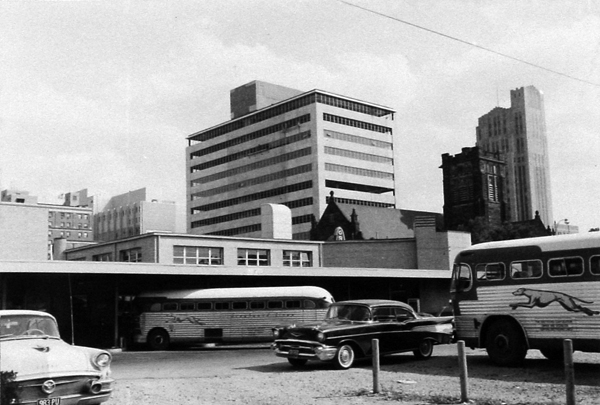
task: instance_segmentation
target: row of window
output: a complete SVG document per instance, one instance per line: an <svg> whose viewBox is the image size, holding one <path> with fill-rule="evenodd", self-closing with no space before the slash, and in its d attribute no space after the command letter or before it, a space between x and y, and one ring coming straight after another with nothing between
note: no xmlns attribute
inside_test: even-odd
<svg viewBox="0 0 600 405"><path fill-rule="evenodd" d="M392 128L357 120L326 113L323 113L323 120L326 121L339 124L358 128L375 132L392 134Z"/></svg>
<svg viewBox="0 0 600 405"><path fill-rule="evenodd" d="M362 200L335 197L335 201L340 203L356 205L367 206L386 208L395 208L394 204L378 202ZM329 195L326 198L326 203L329 203Z"/></svg>
<svg viewBox="0 0 600 405"><path fill-rule="evenodd" d="M223 248L215 247L181 246L175 246L173 253L173 260L175 264L206 265L224 265L224 257ZM271 252L267 249L249 249L239 248L237 252L237 264L243 266L269 266L271 262ZM312 252L304 251L284 250L282 253L282 261L284 266L293 267L312 267Z"/></svg>
<svg viewBox="0 0 600 405"><path fill-rule="evenodd" d="M189 302L176 302L154 303L149 306L149 310L152 312L169 311L167 312L180 311L218 311L241 310L262 310L285 309L315 309L319 306L315 301L307 299L281 300L273 299L275 300L225 301L217 301L211 302L207 301Z"/></svg>
<svg viewBox="0 0 600 405"><path fill-rule="evenodd" d="M201 220L191 222L191 227L195 228L228 222L250 217L259 216L261 212L260 208L242 211L220 216L215 216ZM280 203L292 209L310 205L313 205L313 198L311 197L301 199L282 203Z"/></svg>
<svg viewBox="0 0 600 405"><path fill-rule="evenodd" d="M58 227L56 228L69 228L84 229L88 229L90 225L88 224L90 223L82 223L60 222L60 224L57 223L56 226L50 220L48 224L50 228Z"/></svg>
<svg viewBox="0 0 600 405"><path fill-rule="evenodd" d="M369 138L348 134L336 131L324 130L324 135L330 138L358 144L372 146L374 147L392 150L393 148L392 143Z"/></svg>
<svg viewBox="0 0 600 405"><path fill-rule="evenodd" d="M345 157L360 160L366 161L386 164L391 165L393 164L393 159L383 156L370 154L366 153L343 149L325 146L324 150L326 154Z"/></svg>
<svg viewBox="0 0 600 405"><path fill-rule="evenodd" d="M504 262L478 264L475 268L478 280L493 281L505 280L508 276L513 279L530 279L541 278L544 273L542 260L526 260L511 262L510 269L508 273ZM547 274L551 277L567 277L580 276L584 274L584 259L581 257L564 257L550 259L547 264ZM600 256L592 256L589 261L590 272L595 275L600 275Z"/></svg>
<svg viewBox="0 0 600 405"><path fill-rule="evenodd" d="M200 178L191 181L191 185L192 187L218 180L231 177L269 166L276 165L288 161L300 158L301 157L310 155L312 152L311 147L307 147L302 149L276 156L249 164Z"/></svg>
<svg viewBox="0 0 600 405"><path fill-rule="evenodd" d="M315 94L311 94L280 105L270 108L264 110L235 121L222 125L218 127L195 134L189 137L189 145L191 145L209 140L257 123L305 106L315 102Z"/></svg>
<svg viewBox="0 0 600 405"><path fill-rule="evenodd" d="M238 145L281 131L286 131L290 128L293 128L310 121L310 113L296 118L289 120L249 133L243 135L223 142L218 144L203 148L190 154L190 160L209 154L216 152L220 150L228 149L236 145Z"/></svg>
<svg viewBox="0 0 600 405"><path fill-rule="evenodd" d="M191 214L193 215L205 211L209 211L231 206L242 204L247 202L259 200L290 193L302 190L309 189L313 187L312 181L306 181L277 188L243 196L200 206L191 208Z"/></svg>
<svg viewBox="0 0 600 405"><path fill-rule="evenodd" d="M317 94L317 102L333 106L335 107L349 110L378 117L382 117L384 116L391 115L393 120L393 111L372 106L345 99L339 98L334 96L322 94Z"/></svg>
<svg viewBox="0 0 600 405"><path fill-rule="evenodd" d="M391 180L395 179L393 173L390 173L373 170L366 169L348 166L340 165L329 163L325 163L325 170L328 171L344 173L367 177L383 179Z"/></svg>
<svg viewBox="0 0 600 405"><path fill-rule="evenodd" d="M87 232L77 232L77 238L79 239L84 238L82 239L87 239L89 235L89 233ZM60 231L60 237L64 237L69 238L73 235L72 234L70 231ZM51 237L53 236L53 231L49 230L51 231L48 231L48 236Z"/></svg>
<svg viewBox="0 0 600 405"><path fill-rule="evenodd" d="M89 214L78 214L61 212L59 213L61 219L67 219L76 218L82 220L89 220L90 217ZM53 219L58 213L54 211L49 211L49 219Z"/></svg>
<svg viewBox="0 0 600 405"><path fill-rule="evenodd" d="M285 179L296 175L311 172L312 168L312 164L311 163L304 165L295 167L281 171L250 179L238 182L234 182L223 186L194 193L191 194L192 201L200 198L213 196L228 192L250 187L257 185L262 184L281 179Z"/></svg>
<svg viewBox="0 0 600 405"><path fill-rule="evenodd" d="M229 153L225 156L198 164L191 167L191 173L204 170L213 167L232 162L272 150L308 139L311 135L310 131L305 131L295 135L279 139L272 142L259 145L253 147L236 153Z"/></svg>

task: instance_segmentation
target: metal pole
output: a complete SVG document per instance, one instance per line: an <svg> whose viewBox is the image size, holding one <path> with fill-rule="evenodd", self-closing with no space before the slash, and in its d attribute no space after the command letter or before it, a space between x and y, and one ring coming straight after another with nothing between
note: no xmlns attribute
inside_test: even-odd
<svg viewBox="0 0 600 405"><path fill-rule="evenodd" d="M575 399L574 376L573 351L573 342L569 339L565 339L563 343L564 357L565 372L566 388L566 405L575 405L576 401Z"/></svg>
<svg viewBox="0 0 600 405"><path fill-rule="evenodd" d="M377 339L372 339L372 353L373 375L373 393L380 393L379 374L380 369L379 340Z"/></svg>
<svg viewBox="0 0 600 405"><path fill-rule="evenodd" d="M457 342L459 363L460 380L461 392L461 403L468 403L468 377L466 357L465 348L465 342L461 340Z"/></svg>

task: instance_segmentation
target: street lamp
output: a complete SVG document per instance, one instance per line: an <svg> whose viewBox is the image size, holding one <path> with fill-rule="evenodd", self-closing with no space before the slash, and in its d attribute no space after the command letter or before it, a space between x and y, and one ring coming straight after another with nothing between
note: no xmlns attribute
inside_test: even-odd
<svg viewBox="0 0 600 405"><path fill-rule="evenodd" d="M565 218L566 219L561 219L557 222L558 221L554 221L554 231L555 235L558 234L558 224L559 226L561 222L564 222L568 227L569 223L569 220ZM568 231L567 233L569 233Z"/></svg>

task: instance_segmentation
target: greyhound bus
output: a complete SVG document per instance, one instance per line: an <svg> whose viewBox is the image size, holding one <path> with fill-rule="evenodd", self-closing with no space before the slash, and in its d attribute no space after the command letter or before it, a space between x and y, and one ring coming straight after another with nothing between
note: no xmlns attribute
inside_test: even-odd
<svg viewBox="0 0 600 405"><path fill-rule="evenodd" d="M149 292L140 294L134 300L136 315L133 339L134 344L146 344L151 350L166 350L171 344L228 343L265 342L273 339L272 328L278 326L323 320L330 304L334 302L332 295L323 288L312 286L291 286L286 287L217 288L213 289L178 290Z"/></svg>
<svg viewBox="0 0 600 405"><path fill-rule="evenodd" d="M539 349L544 356L551 360L561 360L563 356L563 340L572 339L574 350L589 352L600 352L600 232L592 232L584 234L561 235L484 243L475 245L458 254L455 261L451 285L451 297L455 317L456 339L463 340L469 348L485 348L491 360L500 365L515 365L523 362L528 349Z"/></svg>

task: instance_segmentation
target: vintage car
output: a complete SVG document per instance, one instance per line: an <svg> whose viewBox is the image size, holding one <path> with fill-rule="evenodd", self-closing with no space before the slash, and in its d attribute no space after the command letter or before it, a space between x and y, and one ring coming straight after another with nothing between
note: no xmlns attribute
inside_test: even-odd
<svg viewBox="0 0 600 405"><path fill-rule="evenodd" d="M0 370L2 374L2 403L11 404L54 405L89 404L98 404L108 400L113 390L113 381L110 377L110 365L112 357L109 352L97 349L71 345L60 339L56 318L45 312L22 310L0 310Z"/></svg>
<svg viewBox="0 0 600 405"><path fill-rule="evenodd" d="M433 353L433 345L451 343L453 335L453 317L421 317L408 305L399 301L383 300L354 300L334 303L329 308L324 320L319 323L287 326L273 329L275 340L271 347L277 356L287 358L290 364L297 367L304 366L309 360L332 361L338 369L349 369L357 358L372 356L372 339L378 339L380 355L412 351L417 358L429 358Z"/></svg>

